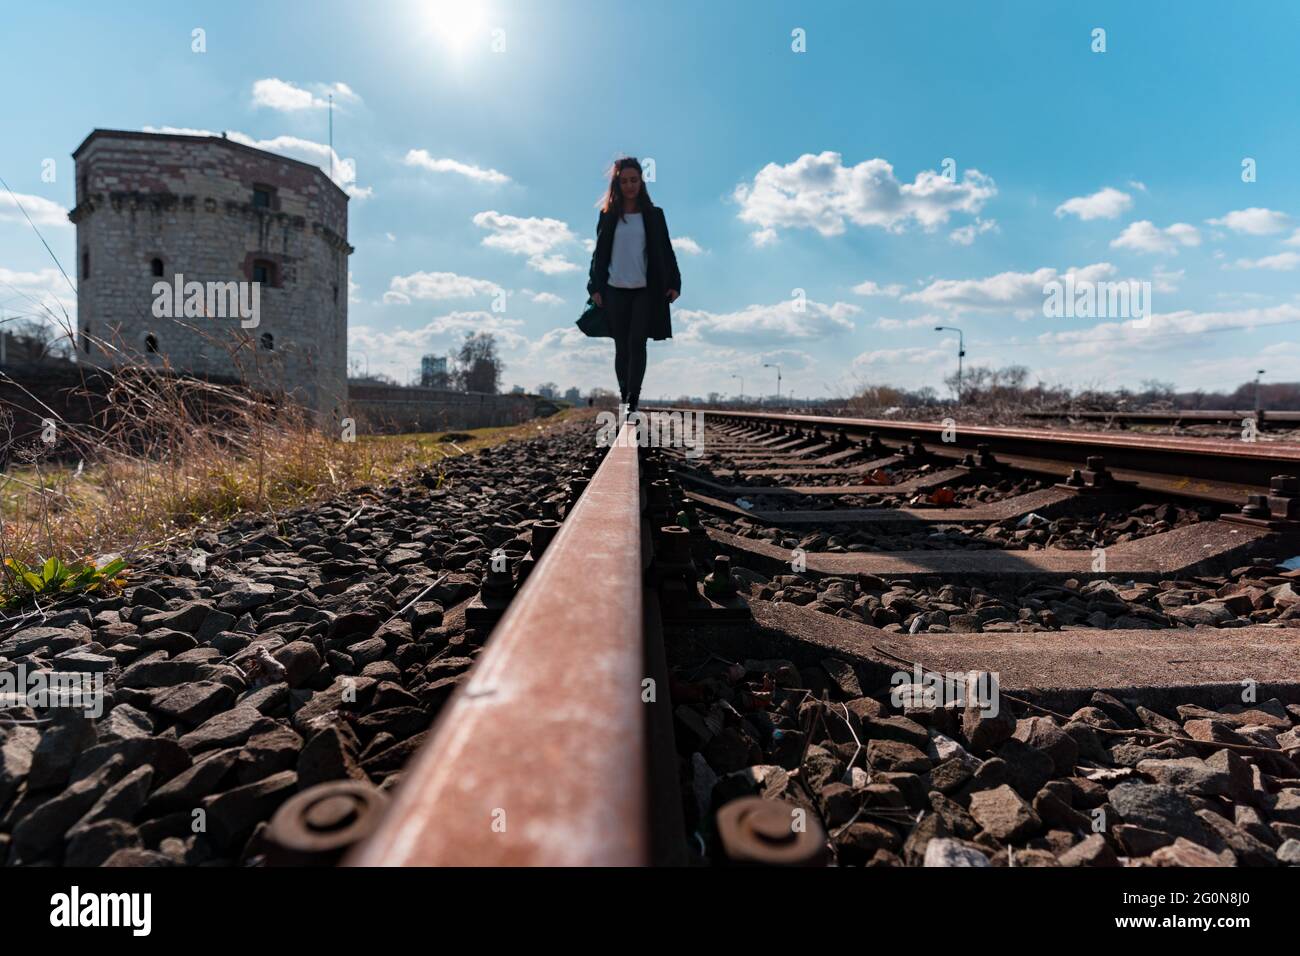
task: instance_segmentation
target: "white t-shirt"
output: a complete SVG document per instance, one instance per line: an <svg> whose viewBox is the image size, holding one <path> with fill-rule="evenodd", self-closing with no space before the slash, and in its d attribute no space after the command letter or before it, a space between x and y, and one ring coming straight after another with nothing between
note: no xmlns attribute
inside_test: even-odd
<svg viewBox="0 0 1300 956"><path fill-rule="evenodd" d="M613 241L608 284L613 287L628 289L644 288L647 284L646 273L647 268L645 228L642 213L627 213L625 222L621 216L617 219Z"/></svg>

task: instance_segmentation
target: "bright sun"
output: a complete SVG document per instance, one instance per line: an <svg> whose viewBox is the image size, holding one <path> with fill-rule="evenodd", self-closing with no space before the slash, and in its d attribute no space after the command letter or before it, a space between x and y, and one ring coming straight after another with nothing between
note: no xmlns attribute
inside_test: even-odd
<svg viewBox="0 0 1300 956"><path fill-rule="evenodd" d="M424 11L424 17L440 40L449 49L456 52L465 51L480 44L486 47L488 40L486 19L484 5L476 0L426 0L421 5Z"/></svg>

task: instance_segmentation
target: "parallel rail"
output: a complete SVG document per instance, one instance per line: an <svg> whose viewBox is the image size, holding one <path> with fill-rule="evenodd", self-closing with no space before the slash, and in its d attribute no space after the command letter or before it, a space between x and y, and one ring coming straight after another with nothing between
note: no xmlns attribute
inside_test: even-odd
<svg viewBox="0 0 1300 956"><path fill-rule="evenodd" d="M1074 468L1082 468L1089 457L1103 457L1106 467L1119 478L1137 480L1142 487L1168 494L1197 485L1212 499L1241 501L1244 493L1266 489L1275 475L1300 475L1300 443L1134 435L1030 428L1006 428L957 424L948 428L941 422L916 422L792 414L702 409L710 419L810 430L817 427L830 437L841 429L849 439L867 439L872 435L899 442L920 441L929 453L956 458L985 444L996 455L1010 459L1037 460L1039 467L1064 475ZM702 411L698 409L666 409L674 411Z"/></svg>
<svg viewBox="0 0 1300 956"><path fill-rule="evenodd" d="M1262 430L1267 424L1288 427L1300 426L1300 411L1276 411L1263 409L1171 410L1150 411L1052 410L1038 410L1021 413L1027 418L1039 420L1069 419L1083 421L1100 421L1121 424L1153 424L1182 425L1220 424L1241 425L1245 419L1253 419Z"/></svg>

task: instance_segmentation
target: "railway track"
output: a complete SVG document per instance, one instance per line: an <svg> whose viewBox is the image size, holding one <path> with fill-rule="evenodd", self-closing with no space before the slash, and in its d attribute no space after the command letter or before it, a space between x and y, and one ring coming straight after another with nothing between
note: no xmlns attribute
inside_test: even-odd
<svg viewBox="0 0 1300 956"><path fill-rule="evenodd" d="M689 447L642 447L650 436L627 423L588 481L579 480L563 525L497 625L469 681L456 692L391 809L348 859L357 865L717 863L919 865L1272 865L1300 863L1300 575L1291 557L1300 553L1300 447L985 428L722 412Z"/></svg>
<svg viewBox="0 0 1300 956"><path fill-rule="evenodd" d="M104 712L90 718L32 705L0 707L0 848L11 863L466 865L1274 865L1300 862L1300 570L1296 570L1299 446L738 413L694 419L667 408L669 430L624 424L599 436L591 424L461 459L420 486L367 489L360 499L305 508L270 527L236 526L212 537L208 567L178 560L119 595L17 621L0 640L0 673L24 667L104 674Z"/></svg>

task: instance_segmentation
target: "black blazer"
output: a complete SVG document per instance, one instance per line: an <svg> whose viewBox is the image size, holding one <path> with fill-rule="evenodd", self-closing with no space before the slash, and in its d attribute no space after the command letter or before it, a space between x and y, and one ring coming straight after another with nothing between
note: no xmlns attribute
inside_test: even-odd
<svg viewBox="0 0 1300 956"><path fill-rule="evenodd" d="M681 275L672 245L664 213L660 207L650 206L643 217L646 233L647 273L647 293L650 297L651 312L649 326L650 337L655 340L672 338L670 310L665 291L674 289L681 293ZM621 217L620 211L599 214L596 244L592 257L587 288L590 294L600 293L603 301L609 292L608 279L614 234Z"/></svg>

